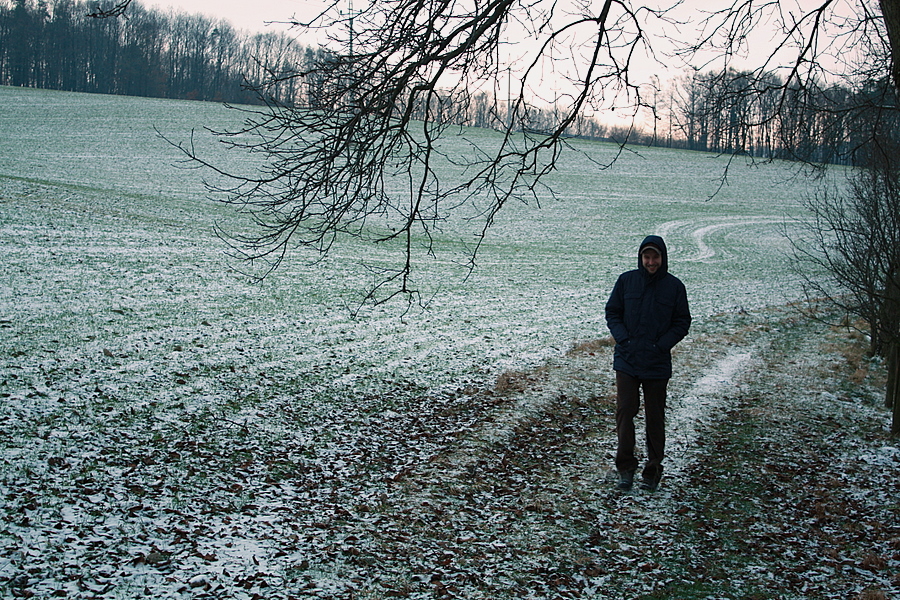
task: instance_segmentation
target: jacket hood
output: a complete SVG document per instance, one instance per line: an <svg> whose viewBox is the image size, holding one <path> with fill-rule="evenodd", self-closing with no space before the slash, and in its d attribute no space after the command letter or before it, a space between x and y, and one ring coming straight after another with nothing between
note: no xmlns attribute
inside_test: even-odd
<svg viewBox="0 0 900 600"><path fill-rule="evenodd" d="M641 253L648 246L654 246L660 251L661 257L661 266L654 275L656 278L661 277L668 272L668 257L666 244L660 236L650 235L644 239L639 248L638 257L638 269L643 273L649 276L649 274L642 264Z"/></svg>

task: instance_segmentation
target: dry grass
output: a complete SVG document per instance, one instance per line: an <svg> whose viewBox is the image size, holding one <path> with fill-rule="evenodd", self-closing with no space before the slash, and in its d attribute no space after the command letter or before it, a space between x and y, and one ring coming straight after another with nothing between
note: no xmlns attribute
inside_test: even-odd
<svg viewBox="0 0 900 600"><path fill-rule="evenodd" d="M600 352L606 348L613 347L615 344L615 340L610 336L607 337L584 341L574 343L567 353L567 356L572 356L582 354L588 354L588 355Z"/></svg>
<svg viewBox="0 0 900 600"><path fill-rule="evenodd" d="M831 327L832 341L827 347L828 350L840 354L846 362L847 368L847 380L856 385L860 385L869 380L870 377L879 377L880 369L871 369L872 363L869 339L864 332L865 323L859 321L851 322L845 319L842 325ZM883 385L884 382L876 380L872 382L877 385Z"/></svg>
<svg viewBox="0 0 900 600"><path fill-rule="evenodd" d="M518 370L504 371L497 376L494 386L494 392L501 394L521 393L527 390L546 375L547 367L540 367L530 370Z"/></svg>

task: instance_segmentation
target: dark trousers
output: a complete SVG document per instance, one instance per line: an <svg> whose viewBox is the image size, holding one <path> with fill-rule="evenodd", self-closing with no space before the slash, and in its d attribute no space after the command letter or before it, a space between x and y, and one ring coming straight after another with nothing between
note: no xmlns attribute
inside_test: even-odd
<svg viewBox="0 0 900 600"><path fill-rule="evenodd" d="M642 475L645 480L658 480L662 474L662 463L665 445L665 410L668 379L640 379L616 370L617 400L616 423L618 446L616 457L616 466L619 471L637 470L638 462L635 456L635 447L636 441L634 420L640 407L640 389L644 393L647 459Z"/></svg>

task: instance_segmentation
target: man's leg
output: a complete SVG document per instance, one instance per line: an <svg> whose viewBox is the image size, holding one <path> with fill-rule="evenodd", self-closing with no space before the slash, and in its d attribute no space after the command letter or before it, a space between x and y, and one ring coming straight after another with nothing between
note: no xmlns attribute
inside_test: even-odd
<svg viewBox="0 0 900 600"><path fill-rule="evenodd" d="M616 428L618 440L618 447L616 457L616 467L619 472L636 471L638 463L634 453L635 447L635 432L634 419L639 409L640 403L639 380L627 374L616 371L617 398L616 421Z"/></svg>
<svg viewBox="0 0 900 600"><path fill-rule="evenodd" d="M642 476L646 487L653 489L657 487L662 475L666 436L665 423L665 413L668 379L660 380L644 380L642 384L644 395L646 428L647 460Z"/></svg>

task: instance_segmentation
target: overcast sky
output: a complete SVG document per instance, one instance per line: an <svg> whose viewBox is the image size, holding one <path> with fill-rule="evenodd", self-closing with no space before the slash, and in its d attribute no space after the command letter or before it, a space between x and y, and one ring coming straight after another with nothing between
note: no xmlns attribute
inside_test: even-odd
<svg viewBox="0 0 900 600"><path fill-rule="evenodd" d="M236 29L248 31L278 31L287 27L276 23L290 20L294 15L299 20L310 19L332 4L333 0L141 0L144 5L165 10L169 8L192 14L199 13L228 20ZM640 55L633 57L631 74L635 79L646 82L653 75L658 75L662 82L683 72L684 65L675 60L662 57L665 67ZM771 49L773 42L770 22L757 28L756 40L749 48L749 56L744 57L754 68ZM682 0L678 15L696 22L701 19L705 11L716 10L722 7L709 0ZM781 7L796 14L819 5L822 0L782 0ZM340 7L347 10L353 2L358 9L364 6L369 0L337 0ZM665 53L665 45L661 39L650 40L655 51ZM309 34L300 39L308 45L315 45L317 39ZM679 37L692 38L688 27L680 27ZM841 7L856 0L837 0L837 6ZM666 5L676 2L660 0L651 4ZM705 70L718 65L704 65ZM729 1L721 6L731 6ZM674 30L666 32L674 34Z"/></svg>
<svg viewBox="0 0 900 600"><path fill-rule="evenodd" d="M229 20L236 29L251 31L262 31L285 28L277 25L266 25L267 22L287 21L294 15L300 20L311 18L331 4L334 0L142 0L145 6L164 9L171 8L189 13L200 13L212 17L219 17ZM705 11L722 8L708 0L683 0L678 13L697 22ZM821 4L820 0L782 0L782 7L797 13L799 4L806 10ZM771 39L769 34L761 38L757 52L762 53L766 52ZM338 6L349 7L354 0L338 0ZM356 0L356 7L359 8L366 4L367 0ZM837 6L840 6L853 0L838 0ZM680 35L690 38L683 28ZM659 2L661 6L670 2ZM731 2L723 4L728 7Z"/></svg>
<svg viewBox="0 0 900 600"><path fill-rule="evenodd" d="M294 13L299 18L311 17L328 5L324 0L143 0L142 4L148 7L157 7L163 9L171 8L191 14L200 13L212 17L220 17L230 21L236 29L251 31L264 31L272 27L267 27L266 22L289 20Z"/></svg>

